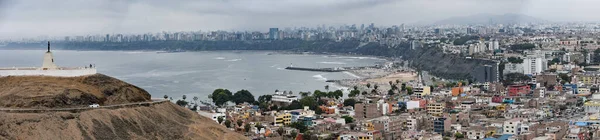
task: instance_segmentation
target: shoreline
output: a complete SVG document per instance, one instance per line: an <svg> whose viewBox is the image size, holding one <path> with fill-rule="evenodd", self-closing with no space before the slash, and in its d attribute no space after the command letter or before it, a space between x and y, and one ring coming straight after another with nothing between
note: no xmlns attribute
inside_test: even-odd
<svg viewBox="0 0 600 140"><path fill-rule="evenodd" d="M396 80L398 80L402 83L407 83L417 81L418 77L417 73L411 68L402 67L400 68L391 68L387 69L383 68L377 69L355 70L347 71L349 74L355 75L361 78L347 79L339 79L332 83L345 87L352 88L353 86L357 86L359 90L372 89L375 84L379 87L376 91L383 93L392 88L388 81L392 81L392 83L396 83ZM365 86L367 83L372 84L371 88L366 88ZM387 62L392 62L391 60Z"/></svg>

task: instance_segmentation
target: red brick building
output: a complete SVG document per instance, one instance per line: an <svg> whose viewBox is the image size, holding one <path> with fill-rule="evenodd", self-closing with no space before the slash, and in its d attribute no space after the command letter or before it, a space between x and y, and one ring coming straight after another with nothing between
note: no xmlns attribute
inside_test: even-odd
<svg viewBox="0 0 600 140"><path fill-rule="evenodd" d="M502 96L493 96L492 98L492 102L495 103L503 103L504 97Z"/></svg>
<svg viewBox="0 0 600 140"><path fill-rule="evenodd" d="M529 94L531 90L530 86L528 85L510 85L512 86L508 86L508 96L520 96L525 94Z"/></svg>

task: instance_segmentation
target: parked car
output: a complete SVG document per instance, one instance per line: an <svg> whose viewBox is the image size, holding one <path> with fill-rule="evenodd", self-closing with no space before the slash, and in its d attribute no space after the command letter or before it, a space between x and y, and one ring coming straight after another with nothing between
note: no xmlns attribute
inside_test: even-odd
<svg viewBox="0 0 600 140"><path fill-rule="evenodd" d="M88 106L91 108L97 108L101 105L97 104L93 104Z"/></svg>

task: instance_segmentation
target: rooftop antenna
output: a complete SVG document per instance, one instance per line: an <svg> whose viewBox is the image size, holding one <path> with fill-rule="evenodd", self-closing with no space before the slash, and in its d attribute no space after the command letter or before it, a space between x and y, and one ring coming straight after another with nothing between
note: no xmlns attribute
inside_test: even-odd
<svg viewBox="0 0 600 140"><path fill-rule="evenodd" d="M50 42L48 41L47 53L48 52L50 52Z"/></svg>

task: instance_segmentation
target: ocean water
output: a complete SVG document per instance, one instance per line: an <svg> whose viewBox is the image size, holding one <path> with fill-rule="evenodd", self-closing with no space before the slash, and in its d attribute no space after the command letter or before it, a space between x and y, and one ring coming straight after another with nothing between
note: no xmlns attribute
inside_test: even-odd
<svg viewBox="0 0 600 140"><path fill-rule="evenodd" d="M62 67L81 67L95 64L99 72L125 81L145 89L150 92L153 98L161 98L165 95L178 99L185 95L190 99L196 96L203 100L217 88L226 88L233 92L243 89L248 90L254 94L256 98L260 95L271 94L276 90L293 91L296 95L301 91L325 90L324 85L330 85L330 90L341 89L345 88L324 82L329 79L342 79L357 78L354 74L341 72L337 73L297 71L283 69L291 65L301 67L318 67L322 68L329 67L370 66L386 61L379 58L321 55L280 54L268 52L235 51L186 52L178 53L135 52L117 51L75 51L53 50L55 63ZM38 67L42 65L43 50L0 50L0 67Z"/></svg>

